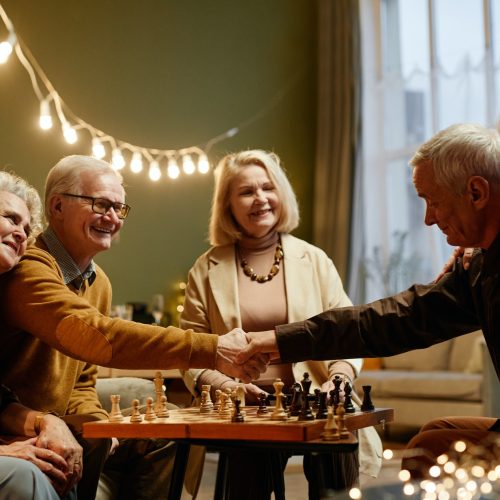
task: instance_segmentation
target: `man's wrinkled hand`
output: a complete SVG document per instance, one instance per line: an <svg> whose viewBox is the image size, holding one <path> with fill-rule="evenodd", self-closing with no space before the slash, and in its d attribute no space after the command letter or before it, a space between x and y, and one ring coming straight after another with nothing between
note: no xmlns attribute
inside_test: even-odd
<svg viewBox="0 0 500 500"><path fill-rule="evenodd" d="M456 247L453 251L450 257L445 264L439 274L435 279L435 282L437 282L447 273L452 271L454 265L458 258L462 257L462 264L464 269L466 270L469 268L472 257L475 248Z"/></svg>
<svg viewBox="0 0 500 500"><path fill-rule="evenodd" d="M217 355L216 362L216 369L230 376L240 378L243 382L248 383L256 379L266 370L269 363L269 357L267 354L255 353L255 355L247 357L244 364L237 362L237 356L247 345L247 340L244 330L237 328L226 334L218 337Z"/></svg>
<svg viewBox="0 0 500 500"><path fill-rule="evenodd" d="M47 449L53 451L65 460L66 467L62 470L65 475L65 480L63 484L59 481L57 486L54 484L59 493L64 496L82 477L83 469L83 450L63 420L51 414L44 416L40 425L41 431L36 442L37 447Z"/></svg>
<svg viewBox="0 0 500 500"><path fill-rule="evenodd" d="M247 332L246 336L248 344L239 354L237 357L237 363L246 363L255 356L259 354L265 354L269 356L269 359L279 359L279 354L275 331L271 329L270 331L252 332Z"/></svg>

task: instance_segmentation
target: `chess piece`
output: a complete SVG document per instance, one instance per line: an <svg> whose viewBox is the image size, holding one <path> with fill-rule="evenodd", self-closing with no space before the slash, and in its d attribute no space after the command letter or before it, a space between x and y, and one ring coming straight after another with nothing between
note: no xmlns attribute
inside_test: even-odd
<svg viewBox="0 0 500 500"><path fill-rule="evenodd" d="M120 395L117 395L113 394L115 395L110 395L110 399L112 404L111 411L109 417L109 421L112 422L118 422L123 421L124 417L122 413L119 405L121 397Z"/></svg>
<svg viewBox="0 0 500 500"><path fill-rule="evenodd" d="M334 384L334 388L332 392L331 390L332 404L334 408L334 413L336 414L338 406L340 402L340 394L341 390L340 387L342 383L342 379L339 375L335 375L333 382Z"/></svg>
<svg viewBox="0 0 500 500"><path fill-rule="evenodd" d="M209 413L213 412L214 406L210 399L210 395L209 391L205 390L202 390L201 397L200 409L200 413Z"/></svg>
<svg viewBox="0 0 500 500"><path fill-rule="evenodd" d="M144 418L145 421L153 421L157 419L157 417L153 407L153 398L149 397L148 397L146 401L146 412Z"/></svg>
<svg viewBox="0 0 500 500"><path fill-rule="evenodd" d="M295 382L292 387L292 400L290 406L290 416L299 416L302 405L302 390L301 385L297 382Z"/></svg>
<svg viewBox="0 0 500 500"><path fill-rule="evenodd" d="M313 412L317 412L317 411L319 407L320 397L321 389L317 388L313 390L314 394L314 398L312 408Z"/></svg>
<svg viewBox="0 0 500 500"><path fill-rule="evenodd" d="M142 422L143 418L140 412L139 404L139 400L135 398L132 402L132 412L130 418L130 422L133 423L138 422Z"/></svg>
<svg viewBox="0 0 500 500"><path fill-rule="evenodd" d="M215 398L214 409L215 411L219 411L220 407L221 397L222 391L219 389L218 388L215 392Z"/></svg>
<svg viewBox="0 0 500 500"><path fill-rule="evenodd" d="M262 392L258 395L259 401L259 406L257 412L257 416L261 417L269 415L269 411L266 404L266 400L267 398L266 393Z"/></svg>
<svg viewBox="0 0 500 500"><path fill-rule="evenodd" d="M300 412L298 418L299 421L305 421L314 420L314 416L311 409L307 391L303 389L302 396L302 404Z"/></svg>
<svg viewBox="0 0 500 500"><path fill-rule="evenodd" d="M154 409L155 413L159 412L161 408L161 398L164 394L164 389L163 385L164 381L162 374L159 370L155 374L154 380L155 392L156 395Z"/></svg>
<svg viewBox="0 0 500 500"><path fill-rule="evenodd" d="M234 402L234 412L231 421L237 423L244 422L244 417L240 410L241 402L240 398L236 398Z"/></svg>
<svg viewBox="0 0 500 500"><path fill-rule="evenodd" d="M373 411L375 408L371 399L371 390L372 386L370 385L364 385L363 387L362 385L363 392L364 394L362 403L361 408L362 411Z"/></svg>
<svg viewBox="0 0 500 500"><path fill-rule="evenodd" d="M220 398L219 415L220 418L224 418L231 417L231 412L232 414L231 408L229 405L229 401L232 404L230 396L230 393L225 392L221 392Z"/></svg>
<svg viewBox="0 0 500 500"><path fill-rule="evenodd" d="M160 418L168 418L169 416L169 412L167 406L167 397L163 394L160 399L160 404L159 409L156 413L157 417Z"/></svg>
<svg viewBox="0 0 500 500"><path fill-rule="evenodd" d="M205 410L210 410L211 412L214 408L214 403L212 402L210 393L211 389L211 385L207 384L203 384L205 385L202 385L202 394L203 396L203 391L207 391L206 392Z"/></svg>
<svg viewBox="0 0 500 500"><path fill-rule="evenodd" d="M355 408L352 402L352 388L349 382L347 380L344 385L344 408L347 414L348 413L355 413Z"/></svg>
<svg viewBox="0 0 500 500"><path fill-rule="evenodd" d="M243 384L239 384L236 389L236 396L241 402L241 407L247 406L246 405L245 394L245 390Z"/></svg>
<svg viewBox="0 0 500 500"><path fill-rule="evenodd" d="M306 372L303 374L303 378L301 382L302 389L306 396L309 396L310 392L310 388L312 383L311 379L309 378L309 374L310 373Z"/></svg>
<svg viewBox="0 0 500 500"><path fill-rule="evenodd" d="M345 410L344 405L341 401L337 408L337 426L338 424L340 438L345 438L349 436L349 432L345 424L345 415L346 411Z"/></svg>
<svg viewBox="0 0 500 500"><path fill-rule="evenodd" d="M327 419L323 433L321 435L322 439L326 441L335 441L340 439L340 437L335 419L334 410L333 406L328 406Z"/></svg>
<svg viewBox="0 0 500 500"><path fill-rule="evenodd" d="M275 391L276 399L275 408L271 415L271 420L287 420L287 414L283 408L282 400L283 396L282 391L284 384L278 377L273 384Z"/></svg>
<svg viewBox="0 0 500 500"><path fill-rule="evenodd" d="M226 399L226 406L231 414L234 406L233 404L232 393L233 392L231 388L226 388L225 391L228 397Z"/></svg>
<svg viewBox="0 0 500 500"><path fill-rule="evenodd" d="M319 400L318 407L315 419L327 419L328 415L327 399L328 393L326 392L321 392L320 390L319 396Z"/></svg>

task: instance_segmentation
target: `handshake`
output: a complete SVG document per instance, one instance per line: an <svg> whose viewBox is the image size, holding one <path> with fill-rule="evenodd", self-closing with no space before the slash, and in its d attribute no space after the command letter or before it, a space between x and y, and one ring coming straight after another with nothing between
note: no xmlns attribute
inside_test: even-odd
<svg viewBox="0 0 500 500"><path fill-rule="evenodd" d="M261 373L265 372L271 359L275 359L279 358L279 354L274 330L259 332L251 332L245 333L241 328L236 328L230 332L219 337L218 342L216 364L216 369L230 376L240 378L244 383L248 383L253 380L258 379Z"/></svg>

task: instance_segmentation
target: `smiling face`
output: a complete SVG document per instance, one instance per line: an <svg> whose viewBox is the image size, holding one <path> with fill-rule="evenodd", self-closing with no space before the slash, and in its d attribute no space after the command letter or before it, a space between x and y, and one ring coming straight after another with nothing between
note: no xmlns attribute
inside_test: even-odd
<svg viewBox="0 0 500 500"><path fill-rule="evenodd" d="M242 232L247 236L258 238L265 236L275 228L281 213L281 202L277 191L265 169L258 165L243 166L231 183L230 194L230 210Z"/></svg>
<svg viewBox="0 0 500 500"><path fill-rule="evenodd" d="M17 196L7 191L0 191L0 273L3 273L13 268L19 261L26 249L27 241L30 231L30 214L25 202Z"/></svg>
<svg viewBox="0 0 500 500"><path fill-rule="evenodd" d="M436 224L445 235L449 244L454 246L473 247L484 246L484 235L485 221L481 211L477 209L476 197L474 187L474 180L469 180L465 193L458 195L436 183L433 168L427 165L417 165L413 172L413 181L419 197L423 198L426 204L425 219L425 224L430 226Z"/></svg>
<svg viewBox="0 0 500 500"><path fill-rule="evenodd" d="M95 213L92 209L92 200L70 197L58 194L51 199L51 210L52 216L50 225L56 233L59 239L81 270L85 269L96 254L110 248L113 238L120 230L123 224L123 220L119 219L112 208L105 214ZM80 194L96 198L102 198L115 202L125 203L125 193L118 177L111 173L109 174L93 175L89 172L83 172L80 178Z"/></svg>

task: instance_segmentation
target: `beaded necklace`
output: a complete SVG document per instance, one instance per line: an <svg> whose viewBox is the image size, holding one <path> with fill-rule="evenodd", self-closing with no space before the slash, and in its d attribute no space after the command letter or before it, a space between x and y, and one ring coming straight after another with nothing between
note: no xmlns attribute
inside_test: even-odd
<svg viewBox="0 0 500 500"><path fill-rule="evenodd" d="M283 250L281 245L281 241L278 241L274 255L274 260L271 269L267 275L257 275L252 267L249 266L247 260L242 257L240 251L239 246L237 247L238 255L243 273L253 281L260 283L264 283L272 280L278 273L280 269L280 263L284 256Z"/></svg>

